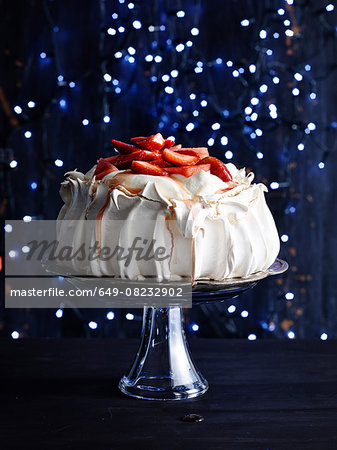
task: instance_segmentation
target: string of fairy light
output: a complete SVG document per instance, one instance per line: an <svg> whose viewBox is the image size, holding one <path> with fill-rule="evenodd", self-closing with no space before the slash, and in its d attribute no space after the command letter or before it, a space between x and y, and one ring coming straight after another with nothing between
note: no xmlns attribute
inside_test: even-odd
<svg viewBox="0 0 337 450"><path fill-rule="evenodd" d="M102 112L100 119L87 115L73 118L85 128L100 123L103 139L112 119L112 104L129 93L132 77L125 77L126 69L133 71L140 66L154 93L155 103L159 109L157 129L167 135L183 135L188 137L201 130L209 147L221 146L225 161L231 161L235 156L235 139L232 134L240 129L242 139L259 161L265 157L258 140L266 133L273 133L276 127L284 127L295 136L297 152L304 152L309 138L320 147L322 157L314 163L320 171L327 165L329 155L334 149L315 139L316 130L333 131L337 126L305 119L305 115L297 114L295 120L289 119L275 99L288 95L292 97L295 106L302 105L304 110L311 112L319 100L317 91L319 84L331 73L325 68L315 77L309 54L304 61L297 60L293 64L275 59L282 44L288 48L301 43L305 38L296 21L296 11L301 11L301 20L305 21L305 13L315 17L328 33L329 39L337 40L336 28L328 22L328 17L335 9L334 5L328 2L318 10L308 9L306 2L292 0L280 1L278 8L265 10L261 21L257 25L254 14L240 18L241 31L251 33L254 44L249 58L244 60L226 59L222 54L210 60L197 49L203 37L200 16L201 7L198 1L192 18L188 11L182 8L170 11L157 17L143 19L141 4L120 0L109 18L105 1L101 0L99 4L102 22L99 41L100 65ZM62 24L56 24L46 2L44 6L52 37L52 49L42 48L36 58L43 65L54 59L57 72L55 76L56 90L49 104L57 103L61 112L66 113L69 105L67 92L77 88L83 81L85 74L70 80L61 68L57 38ZM218 103L213 77L219 70L231 79L240 92L234 109L229 109ZM26 98L24 102L11 106L19 121L18 127L27 141L34 140L34 132L31 126L31 112L40 106L37 99ZM282 190L289 199L289 173L285 172L285 180L271 180L269 186L272 191ZM52 163L57 168L62 168L64 164L63 155L54 156ZM14 155L8 164L9 169L18 169L21 160ZM291 302L295 299L295 293L289 290L283 293L284 299ZM290 202L285 214L294 214L297 210ZM230 305L227 310L230 315L238 313L236 305ZM38 187L38 180L32 180L29 187L34 192ZM283 232L280 239L285 245L289 240L289 235ZM295 330L287 330L287 338L296 338ZM90 320L88 327L97 330L98 323ZM106 320L114 320L114 311L108 311ZM249 316L248 310L242 310L239 315L244 319ZM22 219L28 223L34 216L27 214ZM198 331L199 325L192 322L191 330ZM325 340L329 335L322 329L321 339ZM56 318L62 318L62 309L57 309ZM126 320L134 320L134 315L127 312ZM255 340L257 335L250 333L248 339ZM19 337L20 333L16 329L11 335ZM11 225L6 225L5 232L11 232ZM209 89L204 89L206 77ZM177 29L184 30L180 37ZM194 82L192 89L190 81L192 77Z"/></svg>

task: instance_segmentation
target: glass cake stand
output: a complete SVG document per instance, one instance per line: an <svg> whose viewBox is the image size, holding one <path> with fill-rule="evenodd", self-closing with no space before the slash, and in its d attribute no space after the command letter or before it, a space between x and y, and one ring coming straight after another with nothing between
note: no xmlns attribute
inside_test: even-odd
<svg viewBox="0 0 337 450"><path fill-rule="evenodd" d="M209 386L207 381L197 369L191 356L184 329L183 302L171 303L169 307L163 307L151 306L151 299L147 299L139 305L144 307L143 320L140 343L136 356L129 371L119 382L119 388L124 394L141 399L166 401L167 400L181 400L195 398L205 393ZM261 271L244 278L236 278L218 282L206 280L198 280L192 288L192 301L193 305L203 304L216 301L223 301L234 298L254 286L261 280L272 275L278 275L288 270L288 265L284 260L276 259L272 266L265 271ZM53 274L66 276L69 281L78 288L87 287L89 280L62 273L61 267L46 260L43 264L46 271ZM112 278L107 278L108 283L117 282ZM122 306L127 308L127 303L123 301ZM104 301L104 305L108 306L108 302Z"/></svg>
<svg viewBox="0 0 337 450"><path fill-rule="evenodd" d="M144 307L142 331L139 348L130 370L119 382L119 389L126 395L142 399L153 400L179 400L195 398L205 393L209 386L207 381L197 369L190 353L184 329L184 321L183 308L178 306L168 308ZM277 275L287 271L288 265L285 261L277 259L268 270L256 273L246 278L239 278L221 282L204 281L200 280L192 287L193 304L201 304L216 301L222 301L233 298L256 285L258 281L271 275Z"/></svg>

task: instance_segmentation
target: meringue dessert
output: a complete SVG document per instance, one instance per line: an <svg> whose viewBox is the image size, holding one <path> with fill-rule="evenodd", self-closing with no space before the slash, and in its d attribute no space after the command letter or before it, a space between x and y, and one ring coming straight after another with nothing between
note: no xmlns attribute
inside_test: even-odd
<svg viewBox="0 0 337 450"><path fill-rule="evenodd" d="M159 247L166 250L167 256L160 258L142 257L129 260L118 258L118 252L112 252L109 258L74 259L68 263L74 271L83 275L107 276L133 280L152 278L157 281L187 279L193 282L200 279L221 281L238 277L244 277L269 268L279 254L280 244L274 220L265 200L266 185L253 183L254 175L236 167L231 163L225 164L216 158L209 155L207 148L184 148L172 139L165 139L158 133L152 136L132 138L130 145L113 139L113 145L119 154L101 159L85 174L75 170L66 174L66 180L62 183L60 193L64 203L57 220L57 236L61 245L96 245L95 252L99 254L103 247L129 249L137 239L137 243L154 242Z"/></svg>

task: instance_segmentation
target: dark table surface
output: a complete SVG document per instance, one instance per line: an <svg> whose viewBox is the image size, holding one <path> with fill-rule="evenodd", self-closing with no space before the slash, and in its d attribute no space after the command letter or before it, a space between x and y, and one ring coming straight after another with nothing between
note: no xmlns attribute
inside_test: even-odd
<svg viewBox="0 0 337 450"><path fill-rule="evenodd" d="M117 388L118 380L128 368L137 348L137 340L87 340L65 339L57 340L0 340L1 381L0 424L0 450L15 449L170 449L337 449L337 341L258 341L193 339L191 343L192 353L199 368L210 383L210 390L202 397L188 401L168 402L143 401L123 396ZM188 423L181 421L181 417L190 413L201 414L205 420L200 423Z"/></svg>

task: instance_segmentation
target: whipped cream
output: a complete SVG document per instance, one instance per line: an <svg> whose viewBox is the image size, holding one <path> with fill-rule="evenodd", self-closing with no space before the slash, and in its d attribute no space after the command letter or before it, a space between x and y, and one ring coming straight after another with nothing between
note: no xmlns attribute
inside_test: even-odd
<svg viewBox="0 0 337 450"><path fill-rule="evenodd" d="M76 171L68 172L66 181L62 183L60 193L64 203L58 217L58 237L62 246L93 242L99 237L101 246L113 247L119 245L127 249L135 236L143 236L148 239L153 239L168 250L171 256L163 261L133 261L127 268L117 259L71 262L71 269L85 274L100 276L104 275L132 279L154 277L159 281L183 278L221 280L236 277L243 277L268 268L278 255L280 246L278 234L273 218L265 200L266 186L252 183L255 175L237 169L234 164L226 164L234 180L227 183L216 176L202 170L188 178L178 174L167 176L155 176L132 173L128 170L112 172L98 182L93 175L96 165L86 174ZM88 227L85 221L90 221L93 225Z"/></svg>

